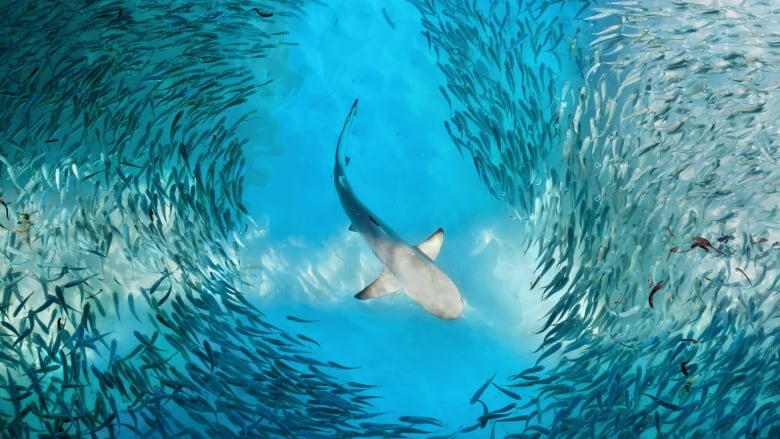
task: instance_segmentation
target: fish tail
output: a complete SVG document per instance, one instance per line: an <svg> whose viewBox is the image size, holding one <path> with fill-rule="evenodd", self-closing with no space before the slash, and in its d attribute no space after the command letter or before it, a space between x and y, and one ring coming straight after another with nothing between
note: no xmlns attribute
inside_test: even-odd
<svg viewBox="0 0 780 439"><path fill-rule="evenodd" d="M335 160L334 173L336 177L343 174L343 169L347 166L348 161L342 149L342 143L345 139L345 135L349 128L353 119L356 114L358 99L355 99L347 116L338 138L335 156Z"/></svg>

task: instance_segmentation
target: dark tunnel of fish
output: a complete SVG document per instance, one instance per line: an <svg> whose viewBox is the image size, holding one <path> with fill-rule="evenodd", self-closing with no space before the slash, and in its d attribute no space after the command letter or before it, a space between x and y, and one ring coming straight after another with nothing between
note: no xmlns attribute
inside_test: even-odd
<svg viewBox="0 0 780 439"><path fill-rule="evenodd" d="M423 18L424 31L447 82L440 89L452 114L443 124L460 153L471 161L488 191L511 207L511 218L518 223L517 239L536 249L539 261L533 286L541 285L540 297L551 302L550 311L539 319L543 341L536 354L543 364L498 381L505 388L530 388L535 398L494 421L511 424L507 437L780 437L779 399L780 356L775 346L780 333L779 268L777 130L780 41L775 33L780 17L780 7L769 2L693 2L661 1L531 2L490 2L486 5L460 0L414 1ZM469 431L489 426L479 422L463 429Z"/></svg>
<svg viewBox="0 0 780 439"><path fill-rule="evenodd" d="M240 2L193 1L173 8L169 2L78 1L72 2L5 2L0 9L0 51L4 59L0 88L2 134L0 234L3 254L0 342L0 436L17 438L114 437L283 437L287 438L404 437L421 430L408 422L374 422L372 385L342 380L339 371L349 368L335 361L314 358L309 347L318 343L297 328L292 334L272 324L243 294L242 288L251 288L238 261L238 240L252 223L242 202L245 143L237 131L253 114L246 100L272 81L257 79L245 60L260 60L292 43L285 27L304 18L303 1L266 2L270 12L259 14ZM437 421L411 413L404 419L438 425ZM311 321L291 315L292 324Z"/></svg>
<svg viewBox="0 0 780 439"><path fill-rule="evenodd" d="M459 404L480 403L484 412L459 431L494 431L499 424L513 432L504 437L780 437L778 335L778 239L776 126L780 40L772 29L780 19L780 7L760 1L716 6L667 0L573 2L410 0L422 15L422 35L447 83L439 89L452 117L442 123L458 152L471 161L489 193L511 206L519 240L540 259L532 292L551 302L550 312L540 318L539 363L508 378L496 376ZM372 386L339 379L340 363L313 358L303 326L290 334L271 323L241 292L247 286L237 256L237 242L248 221L242 201L244 158L238 129L252 116L245 102L264 84L236 60L261 59L291 43L283 22L305 19L303 1L271 1L261 14L239 1L195 1L175 7L166 2L13 2L1 6L0 51L6 60L0 82L2 141L0 165L2 263L0 425L3 437L411 437L442 426L438 420L418 414L402 415L397 422L373 422ZM103 330L101 323L119 320L130 328L125 335ZM507 401L490 408L480 397L491 392ZM517 389L534 393L530 401L520 400Z"/></svg>

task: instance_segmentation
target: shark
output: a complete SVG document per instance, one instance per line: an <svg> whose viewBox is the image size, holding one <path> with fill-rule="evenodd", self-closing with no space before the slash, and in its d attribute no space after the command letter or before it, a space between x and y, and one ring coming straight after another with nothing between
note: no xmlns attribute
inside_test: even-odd
<svg viewBox="0 0 780 439"><path fill-rule="evenodd" d="M344 151L344 145L350 126L357 112L358 99L355 99L338 137L335 154L334 177L335 187L343 209L351 221L350 230L359 233L365 240L375 255L384 264L384 269L377 279L358 293L354 297L361 300L375 299L402 291L433 315L446 320L453 320L460 317L464 309L464 301L457 286L434 262L440 251L444 238L444 231L440 228L432 233L426 240L416 246L411 246L373 212L355 195L345 173L349 160Z"/></svg>

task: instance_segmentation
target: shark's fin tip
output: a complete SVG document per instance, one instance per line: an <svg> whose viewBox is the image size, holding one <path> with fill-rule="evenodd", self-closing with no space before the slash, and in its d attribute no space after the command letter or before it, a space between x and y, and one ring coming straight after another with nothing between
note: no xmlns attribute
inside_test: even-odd
<svg viewBox="0 0 780 439"><path fill-rule="evenodd" d="M364 300L382 297L396 292L400 290L400 286L395 278L389 270L385 269L375 281L370 284L354 296L356 298L360 300Z"/></svg>
<svg viewBox="0 0 780 439"><path fill-rule="evenodd" d="M442 244L444 239L444 233L443 228L440 227L434 232L424 241L417 246L418 249L432 260L436 259L439 253Z"/></svg>

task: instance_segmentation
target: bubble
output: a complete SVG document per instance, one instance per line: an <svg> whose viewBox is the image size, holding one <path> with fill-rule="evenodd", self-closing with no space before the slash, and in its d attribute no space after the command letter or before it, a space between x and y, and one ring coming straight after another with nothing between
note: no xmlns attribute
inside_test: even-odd
<svg viewBox="0 0 780 439"><path fill-rule="evenodd" d="M542 180L541 178L537 178L535 181L535 185L538 186L540 186L542 184Z"/></svg>
<svg viewBox="0 0 780 439"><path fill-rule="evenodd" d="M503 190L500 194L500 195L502 198L506 198L506 192L504 191Z"/></svg>
<svg viewBox="0 0 780 439"><path fill-rule="evenodd" d="M596 202L600 202L602 198L600 194L596 194L593 196L593 200Z"/></svg>
<svg viewBox="0 0 780 439"><path fill-rule="evenodd" d="M557 123L554 123L554 127L555 129L559 129L559 123L555 122Z"/></svg>
<svg viewBox="0 0 780 439"><path fill-rule="evenodd" d="M594 166L596 169L600 169L602 166L603 165L599 162L596 162L594 165Z"/></svg>

